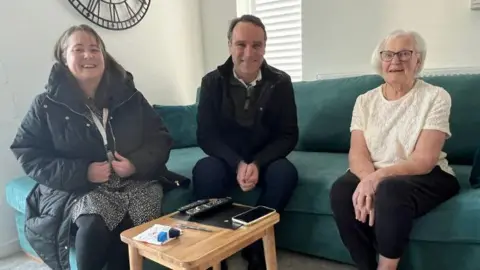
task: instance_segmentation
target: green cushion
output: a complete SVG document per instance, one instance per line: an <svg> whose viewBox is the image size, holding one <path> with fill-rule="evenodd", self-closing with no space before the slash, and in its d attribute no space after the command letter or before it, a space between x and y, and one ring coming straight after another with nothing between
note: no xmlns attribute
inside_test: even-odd
<svg viewBox="0 0 480 270"><path fill-rule="evenodd" d="M459 182L461 189L466 190L470 189L471 187L469 181L470 173L472 169L472 166L466 165L457 165L453 164L451 166L454 171L457 178Z"/></svg>
<svg viewBox="0 0 480 270"><path fill-rule="evenodd" d="M294 83L295 95L298 111L298 122L300 135L297 150L305 151L348 152L350 135L349 130L353 106L358 95L376 87L382 83L382 79L378 76L374 75L328 80L301 82Z"/></svg>
<svg viewBox="0 0 480 270"><path fill-rule="evenodd" d="M453 164L463 164L472 165L475 151L480 144L480 118L473 115L478 115L478 102L480 99L480 75L454 75L450 76L437 76L423 78L427 82L444 88L451 94L452 104L450 122L452 137L446 141L444 151L448 154L447 158Z"/></svg>
<svg viewBox="0 0 480 270"><path fill-rule="evenodd" d="M25 213L26 205L26 198L33 188L35 184L34 180L27 176L23 176L14 179L8 182L6 186L6 199L7 203L17 211L21 213Z"/></svg>
<svg viewBox="0 0 480 270"><path fill-rule="evenodd" d="M475 155L473 167L470 176L470 183L473 188L480 188L480 148L479 148L476 153Z"/></svg>
<svg viewBox="0 0 480 270"><path fill-rule="evenodd" d="M287 157L297 168L299 175L299 181L292 197L286 209L290 211L294 211L313 214L331 214L329 199L329 193L332 185L338 177L345 173L348 168L348 155L341 153L300 152L295 150Z"/></svg>
<svg viewBox="0 0 480 270"><path fill-rule="evenodd" d="M190 147L192 148L175 149L171 151L169 159L167 163L167 168L172 171L182 175L191 179L192 175L192 170L195 165L197 161L207 156L199 147Z"/></svg>
<svg viewBox="0 0 480 270"><path fill-rule="evenodd" d="M197 145L196 135L197 123L196 121L197 107L196 103L191 105L180 106L153 105L153 107L157 113L161 116L174 141L173 149L179 148L195 146Z"/></svg>
<svg viewBox="0 0 480 270"><path fill-rule="evenodd" d="M425 241L446 242L475 243L480 244L480 231L479 227L480 221L480 189L472 189L468 190L464 190L458 195L445 202L433 210L417 220L411 234L412 239Z"/></svg>
<svg viewBox="0 0 480 270"><path fill-rule="evenodd" d="M327 153L294 151L287 157L296 167L299 172L299 182L293 195L286 209L290 211L294 211L306 213L319 214L331 214L331 209L329 199L329 193L332 185L336 179L345 173L348 168L348 155L340 153ZM469 174L472 166L460 165L452 165L460 184L463 189L469 189Z"/></svg>

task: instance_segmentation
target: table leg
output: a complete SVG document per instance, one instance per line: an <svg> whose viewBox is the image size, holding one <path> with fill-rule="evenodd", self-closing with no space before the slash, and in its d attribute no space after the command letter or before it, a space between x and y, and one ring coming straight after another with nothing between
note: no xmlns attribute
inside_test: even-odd
<svg viewBox="0 0 480 270"><path fill-rule="evenodd" d="M142 270L143 268L143 257L139 254L138 249L130 245L128 246L129 256L129 260L130 270Z"/></svg>
<svg viewBox="0 0 480 270"><path fill-rule="evenodd" d="M265 258L267 269L268 270L277 270L277 265L276 250L275 239L274 228L273 226L269 228L268 227L266 235L263 238L263 245L265 254Z"/></svg>
<svg viewBox="0 0 480 270"><path fill-rule="evenodd" d="M213 270L221 270L221 264L219 263L213 265Z"/></svg>

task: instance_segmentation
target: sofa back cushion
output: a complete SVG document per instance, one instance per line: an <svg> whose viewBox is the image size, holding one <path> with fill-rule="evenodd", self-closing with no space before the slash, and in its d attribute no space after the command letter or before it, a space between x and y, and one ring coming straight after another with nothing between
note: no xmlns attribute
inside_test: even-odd
<svg viewBox="0 0 480 270"><path fill-rule="evenodd" d="M296 150L303 151L330 152L348 152L349 146L350 134L349 130L352 112L357 96L367 91L376 87L382 83L382 79L379 76L371 75L357 77L323 80L294 83L295 95L297 106L298 122L300 135Z"/></svg>
<svg viewBox="0 0 480 270"><path fill-rule="evenodd" d="M383 83L383 79L375 74L354 77L324 80L298 82L294 83L295 97L297 105L298 120L300 135L296 150L303 151L342 153L347 153L350 145L350 134L349 129L353 107L356 99L359 95L377 87ZM477 115L480 101L480 74L476 75L464 75L434 76L422 78L425 82L445 88L450 93L452 100L451 118L450 118L452 137L446 142L444 150L450 163L472 165L474 154L480 144L480 119ZM174 139L174 148L192 147L197 145L196 136L197 121L196 123L197 104L182 106L176 106L154 105L155 110L161 115Z"/></svg>
<svg viewBox="0 0 480 270"><path fill-rule="evenodd" d="M480 74L476 75L465 75L443 76L425 77L424 81L444 88L450 93L452 101L451 115L450 120L450 125L452 136L445 144L444 151L448 154L447 159L452 163L469 165L473 164L473 159L476 151L480 144L480 119L479 115L480 109Z"/></svg>
<svg viewBox="0 0 480 270"><path fill-rule="evenodd" d="M298 117L300 133L300 138L296 150L305 151L336 152L348 153L350 136L349 129L353 107L357 96L378 86L384 81L381 77L374 75L345 78L294 83L296 101L298 109ZM445 88L450 94L452 99L451 119L450 119L452 136L446 143L444 149L451 164L472 164L475 151L480 144L480 117L477 117L480 98L480 75L451 75L449 76L434 76L422 78L426 82Z"/></svg>
<svg viewBox="0 0 480 270"><path fill-rule="evenodd" d="M173 149L192 147L197 145L196 135L197 123L196 121L197 107L196 103L191 105L180 105L176 106L172 105L153 105L154 110L161 116L174 141Z"/></svg>

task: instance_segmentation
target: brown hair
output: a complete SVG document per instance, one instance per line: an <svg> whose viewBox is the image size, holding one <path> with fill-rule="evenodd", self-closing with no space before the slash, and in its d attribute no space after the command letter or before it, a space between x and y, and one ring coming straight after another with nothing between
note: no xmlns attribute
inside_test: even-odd
<svg viewBox="0 0 480 270"><path fill-rule="evenodd" d="M68 40L71 35L78 31L82 31L87 33L94 37L101 51L105 61L105 69L112 69L112 71L117 72L124 78L126 77L126 72L124 68L107 52L105 44L99 34L91 27L84 24L72 26L65 31L60 37L57 41L54 47L54 57L56 61L66 66L66 51L68 44Z"/></svg>
<svg viewBox="0 0 480 270"><path fill-rule="evenodd" d="M264 41L268 40L267 39L267 35L265 27L262 21L259 17L249 14L245 14L240 17L233 19L230 23L227 34L228 41L231 42L232 38L233 31L236 25L241 22L247 22L259 27L263 30L264 34Z"/></svg>

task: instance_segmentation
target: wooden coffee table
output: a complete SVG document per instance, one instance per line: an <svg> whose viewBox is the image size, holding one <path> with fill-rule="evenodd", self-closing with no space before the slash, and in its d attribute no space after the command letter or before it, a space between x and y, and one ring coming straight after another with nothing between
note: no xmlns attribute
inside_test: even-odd
<svg viewBox="0 0 480 270"><path fill-rule="evenodd" d="M269 270L277 270L277 263L274 230L274 225L279 222L280 218L278 212L254 224L233 230L179 220L172 218L176 213L173 213L125 231L121 233L121 240L128 245L130 265L130 270L141 270L143 266L143 258L147 258L171 269L187 269L204 270L211 266L215 270L220 270L220 262L236 253L259 239L263 239L263 243L267 268ZM214 231L210 232L188 229L183 229L183 235L178 238L160 246L137 241L132 239L137 235L154 225L159 224L170 226L177 224L196 226Z"/></svg>

